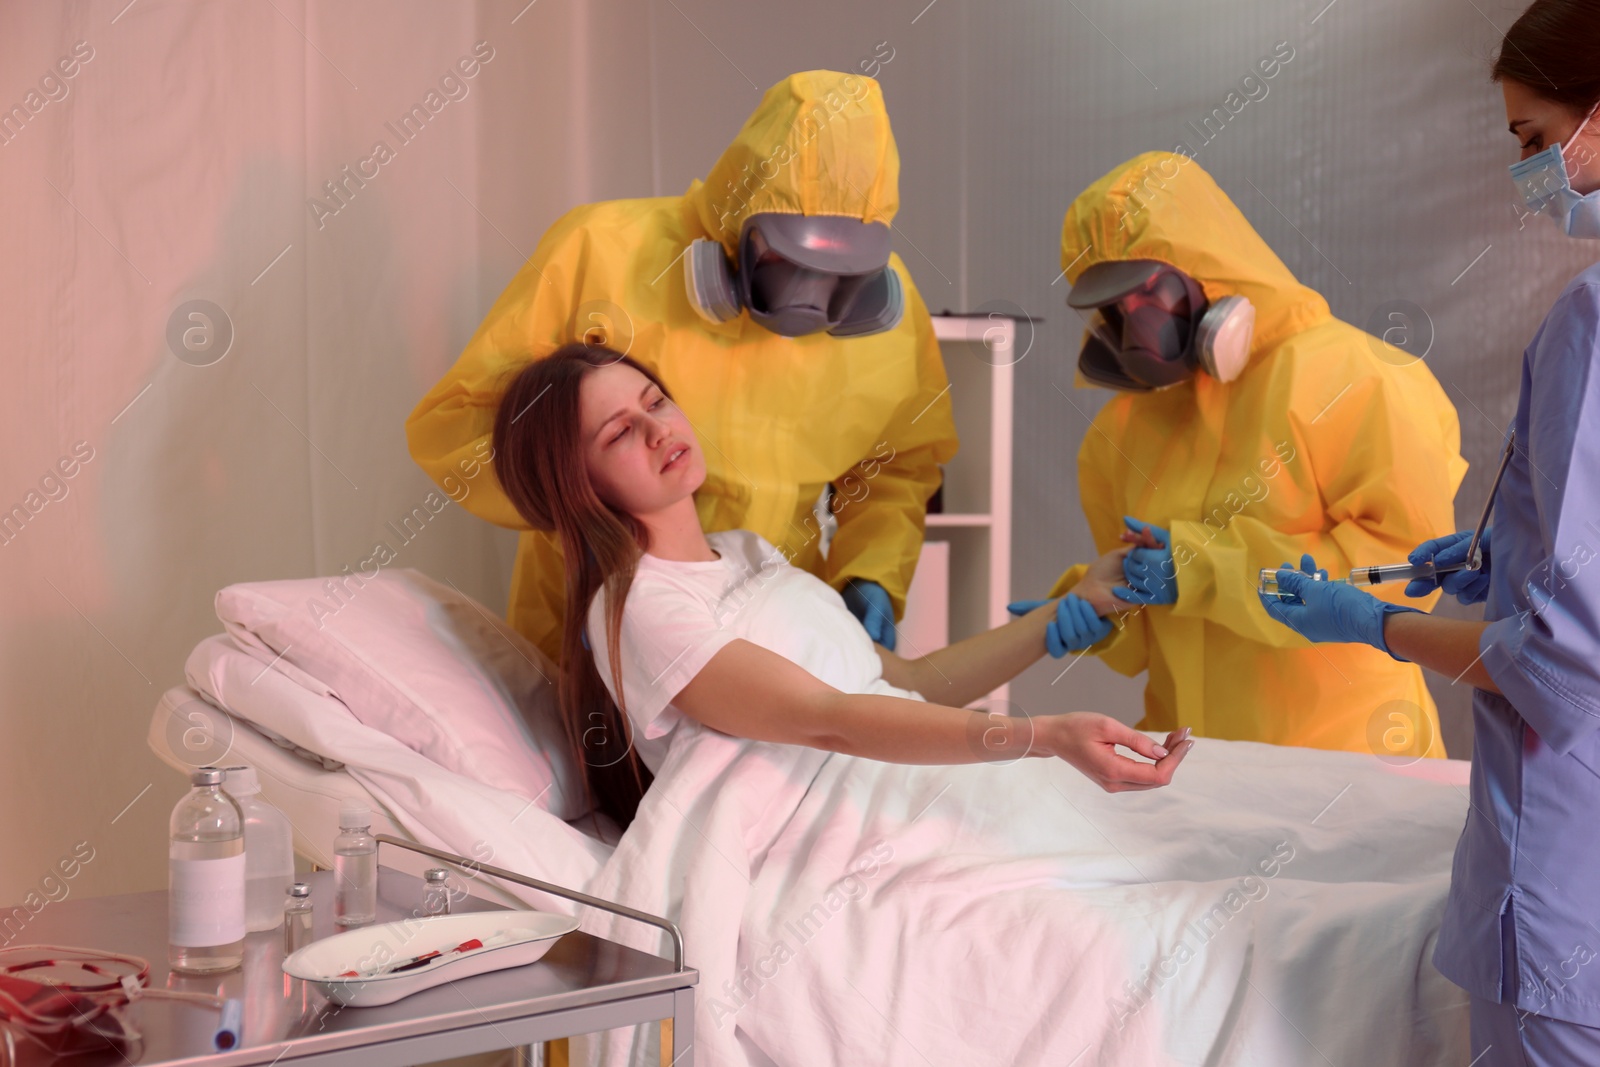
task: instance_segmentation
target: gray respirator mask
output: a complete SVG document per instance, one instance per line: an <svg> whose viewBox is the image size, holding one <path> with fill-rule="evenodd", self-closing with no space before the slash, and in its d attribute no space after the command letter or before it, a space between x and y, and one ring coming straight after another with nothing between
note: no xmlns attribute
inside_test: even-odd
<svg viewBox="0 0 1600 1067"><path fill-rule="evenodd" d="M703 238L694 240L685 258L685 283L690 304L703 319L714 324L730 321L746 310L753 322L778 335L796 337L822 332L842 338L872 335L893 329L904 315L905 298L900 279L890 264L890 231L886 225L845 216L757 213L746 218L741 229L736 266L729 263L721 243Z"/></svg>
<svg viewBox="0 0 1600 1067"><path fill-rule="evenodd" d="M1086 381L1123 391L1150 391L1177 385L1201 370L1222 383L1236 379L1248 363L1256 311L1247 298L1232 295L1210 303L1196 279L1167 264L1151 260L1104 261L1085 270L1069 294L1066 302L1083 316L1089 329L1077 364Z"/></svg>

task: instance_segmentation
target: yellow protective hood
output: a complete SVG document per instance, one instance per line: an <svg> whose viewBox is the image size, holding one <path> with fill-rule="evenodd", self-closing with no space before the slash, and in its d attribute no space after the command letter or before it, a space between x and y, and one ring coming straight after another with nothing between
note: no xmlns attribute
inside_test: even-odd
<svg viewBox="0 0 1600 1067"><path fill-rule="evenodd" d="M764 212L841 215L889 225L898 209L899 158L879 84L869 77L822 70L793 74L771 88L703 182L694 181L685 195L688 208L697 216L707 236L721 242L730 256L736 255L741 226L748 215Z"/></svg>
<svg viewBox="0 0 1600 1067"><path fill-rule="evenodd" d="M1257 316L1251 354L1252 360L1290 336L1328 319L1331 311L1322 296L1300 283L1255 231L1236 206L1196 161L1180 154L1152 151L1121 165L1088 188L1072 203L1063 220L1062 266L1071 284L1090 266L1105 261L1145 259L1167 263L1196 279L1211 302L1232 294L1247 297L1255 307Z"/></svg>

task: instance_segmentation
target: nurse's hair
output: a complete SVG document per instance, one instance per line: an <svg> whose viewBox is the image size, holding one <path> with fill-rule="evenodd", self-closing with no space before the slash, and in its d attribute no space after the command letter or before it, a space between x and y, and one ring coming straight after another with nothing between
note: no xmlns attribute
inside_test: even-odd
<svg viewBox="0 0 1600 1067"><path fill-rule="evenodd" d="M1494 82L1509 80L1522 84L1538 96L1565 106L1581 116L1600 100L1600 5L1591 0L1535 0L1506 32L1490 76Z"/></svg>
<svg viewBox="0 0 1600 1067"><path fill-rule="evenodd" d="M581 770L588 800L626 829L653 777L633 748L629 721L600 679L592 654L582 641L591 599L602 586L606 593L605 629L612 678L621 678L619 640L624 603L642 550L647 546L647 530L633 516L602 502L589 477L582 448L580 390L583 379L600 368L621 363L640 371L670 398L667 388L649 368L608 347L580 342L568 344L518 370L510 379L496 413L492 435L494 469L501 486L520 516L534 529L556 533L564 559L564 625L557 696L569 744Z"/></svg>

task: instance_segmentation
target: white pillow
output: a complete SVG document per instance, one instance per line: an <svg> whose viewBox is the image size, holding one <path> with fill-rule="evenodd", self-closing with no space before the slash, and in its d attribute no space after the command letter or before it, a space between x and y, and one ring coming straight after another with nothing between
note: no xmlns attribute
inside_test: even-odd
<svg viewBox="0 0 1600 1067"><path fill-rule="evenodd" d="M585 814L582 782L569 751L556 702L554 665L522 636L478 602L412 569L381 570L375 578L357 575L235 584L216 594L216 614L242 648L265 647L278 666L312 676L305 681L342 701L359 721L390 736L447 769L490 786L519 794L565 821Z"/></svg>

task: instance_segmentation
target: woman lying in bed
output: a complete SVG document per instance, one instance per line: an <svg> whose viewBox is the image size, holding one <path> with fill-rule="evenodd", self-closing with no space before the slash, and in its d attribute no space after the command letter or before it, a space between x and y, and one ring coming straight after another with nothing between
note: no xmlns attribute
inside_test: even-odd
<svg viewBox="0 0 1600 1067"><path fill-rule="evenodd" d="M1017 675L1044 654L1054 600L1006 625L911 660L874 645L834 589L788 562L777 549L750 530L704 533L692 497L707 475L696 433L659 380L642 366L610 349L573 343L525 367L511 381L496 416L493 440L497 476L519 512L533 527L558 532L566 562L566 621L559 703L598 805L625 827L668 751L670 731L683 716L730 735L907 764L962 764L1032 756L1062 758L1109 792L1166 785L1193 742L1180 730L1161 744L1105 715L1081 712L1009 717L962 709ZM1077 590L1080 596L1099 587L1105 601L1122 572L1120 552L1103 556ZM1119 744L1154 762L1121 755Z"/></svg>

